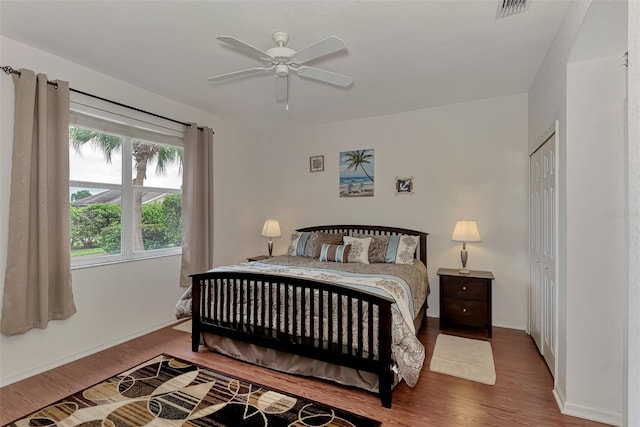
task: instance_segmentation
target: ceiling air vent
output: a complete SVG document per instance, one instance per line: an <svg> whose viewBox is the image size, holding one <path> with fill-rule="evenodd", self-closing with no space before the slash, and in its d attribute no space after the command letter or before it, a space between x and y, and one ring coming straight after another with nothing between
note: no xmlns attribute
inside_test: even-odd
<svg viewBox="0 0 640 427"><path fill-rule="evenodd" d="M520 13L524 12L528 9L530 4L530 0L500 0L498 6L496 17L498 19L514 15Z"/></svg>

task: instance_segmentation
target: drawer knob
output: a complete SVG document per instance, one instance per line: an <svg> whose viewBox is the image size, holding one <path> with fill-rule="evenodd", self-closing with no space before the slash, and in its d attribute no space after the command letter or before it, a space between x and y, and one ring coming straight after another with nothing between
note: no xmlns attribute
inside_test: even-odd
<svg viewBox="0 0 640 427"><path fill-rule="evenodd" d="M462 286L462 290L465 291L467 290L467 286Z"/></svg>

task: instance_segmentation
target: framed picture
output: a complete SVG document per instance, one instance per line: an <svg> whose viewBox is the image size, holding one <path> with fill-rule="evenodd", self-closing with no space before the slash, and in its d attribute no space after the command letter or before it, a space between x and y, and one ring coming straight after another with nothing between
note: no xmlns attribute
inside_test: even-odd
<svg viewBox="0 0 640 427"><path fill-rule="evenodd" d="M405 178L400 178L396 177L396 185L395 183L396 194L413 194L414 185L413 181L414 179L413 177Z"/></svg>
<svg viewBox="0 0 640 427"><path fill-rule="evenodd" d="M315 172L324 171L324 158L323 154L318 156L311 156L310 159L310 172Z"/></svg>
<svg viewBox="0 0 640 427"><path fill-rule="evenodd" d="M339 193L340 197L374 197L374 149L365 149L363 150L356 150L340 152L339 161L340 170L339 181Z"/></svg>

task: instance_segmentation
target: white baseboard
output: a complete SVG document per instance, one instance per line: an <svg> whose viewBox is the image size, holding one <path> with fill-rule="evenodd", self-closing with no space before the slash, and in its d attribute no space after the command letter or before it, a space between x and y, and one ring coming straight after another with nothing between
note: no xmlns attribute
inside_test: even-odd
<svg viewBox="0 0 640 427"><path fill-rule="evenodd" d="M518 330L525 331L526 329L526 324L502 321L495 321L497 322L493 322L493 326L496 327L500 327Z"/></svg>
<svg viewBox="0 0 640 427"><path fill-rule="evenodd" d="M517 323L513 322L498 321L494 322L493 322L492 326L495 327L500 327L518 330L522 330L525 331L526 329L526 324ZM433 312L429 311L427 315L429 317L435 318L439 318L439 312Z"/></svg>
<svg viewBox="0 0 640 427"><path fill-rule="evenodd" d="M582 406L580 405L569 404L565 403L564 407L560 409L563 414L612 425L615 426L623 426L623 417L621 413L615 413Z"/></svg>
<svg viewBox="0 0 640 427"><path fill-rule="evenodd" d="M564 393L564 391L557 388L557 385L554 385L554 390L553 388L552 393L556 401L556 403L561 412L562 412L562 408L564 407L564 403L566 399Z"/></svg>
<svg viewBox="0 0 640 427"><path fill-rule="evenodd" d="M93 346L46 363L17 373L13 375L0 379L0 388L47 371L90 355L130 340L141 336L170 325L176 323L176 319L168 320L147 328L141 329L108 342L99 345Z"/></svg>
<svg viewBox="0 0 640 427"><path fill-rule="evenodd" d="M555 387L553 391L553 394L557 404L562 414L616 426L623 426L623 415L620 413L614 413L574 404L567 403L563 391Z"/></svg>

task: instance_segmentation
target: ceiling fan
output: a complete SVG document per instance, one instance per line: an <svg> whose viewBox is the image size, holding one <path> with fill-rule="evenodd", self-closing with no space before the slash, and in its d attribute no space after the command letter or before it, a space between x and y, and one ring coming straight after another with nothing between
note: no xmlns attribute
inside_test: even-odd
<svg viewBox="0 0 640 427"><path fill-rule="evenodd" d="M241 52L250 56L258 58L266 63L264 67L257 67L209 77L207 81L217 81L225 79L275 70L276 84L275 88L277 101L283 101L288 100L288 77L291 70L301 76L341 87L347 87L353 83L353 79L349 76L317 68L301 65L346 48L344 41L338 37L334 36L329 37L297 51L287 47L289 37L286 32L274 32L272 36L276 46L265 51L257 48L232 36L218 36L217 39L237 49Z"/></svg>

